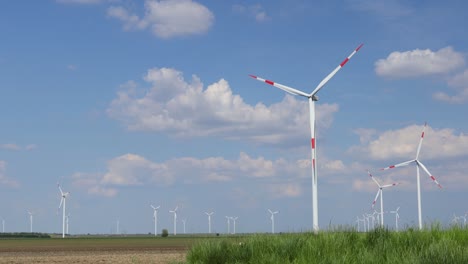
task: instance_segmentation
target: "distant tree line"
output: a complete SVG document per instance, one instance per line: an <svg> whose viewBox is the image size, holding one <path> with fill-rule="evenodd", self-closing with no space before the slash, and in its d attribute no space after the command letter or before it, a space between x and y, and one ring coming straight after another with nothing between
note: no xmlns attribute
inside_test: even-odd
<svg viewBox="0 0 468 264"><path fill-rule="evenodd" d="M20 232L18 233L0 233L0 238L51 238L51 236L49 234L41 233Z"/></svg>

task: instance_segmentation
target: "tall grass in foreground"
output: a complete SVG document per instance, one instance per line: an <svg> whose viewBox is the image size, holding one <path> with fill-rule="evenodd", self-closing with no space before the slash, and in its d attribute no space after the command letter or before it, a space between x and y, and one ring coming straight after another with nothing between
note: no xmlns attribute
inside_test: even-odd
<svg viewBox="0 0 468 264"><path fill-rule="evenodd" d="M194 245L187 255L187 263L315 263L409 263L413 264L420 263L468 263L468 229L452 228L448 230L443 230L435 228L430 230L416 231L410 230L402 232L392 232L386 229L379 229L366 233L359 233L355 231L321 232L316 235L311 233L270 235L258 235L213 241L206 241Z"/></svg>

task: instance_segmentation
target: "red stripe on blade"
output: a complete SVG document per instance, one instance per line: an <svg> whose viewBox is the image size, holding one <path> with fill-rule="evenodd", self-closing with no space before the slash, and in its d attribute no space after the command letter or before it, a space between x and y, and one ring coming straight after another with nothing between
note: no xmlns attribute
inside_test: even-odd
<svg viewBox="0 0 468 264"><path fill-rule="evenodd" d="M315 149L315 138L312 138L311 141L311 145L312 149Z"/></svg>
<svg viewBox="0 0 468 264"><path fill-rule="evenodd" d="M342 68L349 60L349 58L346 58L340 65Z"/></svg>
<svg viewBox="0 0 468 264"><path fill-rule="evenodd" d="M265 83L272 85L274 85L274 82L273 82L269 80L265 80Z"/></svg>
<svg viewBox="0 0 468 264"><path fill-rule="evenodd" d="M388 168L395 168L395 165L393 165Z"/></svg>
<svg viewBox="0 0 468 264"><path fill-rule="evenodd" d="M251 75L249 74L250 77L257 79L257 76L253 75Z"/></svg>
<svg viewBox="0 0 468 264"><path fill-rule="evenodd" d="M436 180L434 176L430 176L430 177L434 182Z"/></svg>
<svg viewBox="0 0 468 264"><path fill-rule="evenodd" d="M424 132L422 132L421 138L425 137L424 136Z"/></svg>
<svg viewBox="0 0 468 264"><path fill-rule="evenodd" d="M364 44L360 44L356 49L356 51L359 51L360 49L363 45Z"/></svg>

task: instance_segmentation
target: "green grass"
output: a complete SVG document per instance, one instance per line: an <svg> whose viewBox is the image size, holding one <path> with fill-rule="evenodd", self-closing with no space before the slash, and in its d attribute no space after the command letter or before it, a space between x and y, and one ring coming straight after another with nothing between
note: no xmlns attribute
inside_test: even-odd
<svg viewBox="0 0 468 264"><path fill-rule="evenodd" d="M429 230L418 231L410 230L402 232L392 232L385 229L379 229L366 233L360 233L353 231L321 232L316 235L311 233L271 235L261 235L205 241L197 243L191 248L187 255L187 263L400 263L422 264L429 263L468 263L468 229L453 228L446 230L442 230L436 226Z"/></svg>

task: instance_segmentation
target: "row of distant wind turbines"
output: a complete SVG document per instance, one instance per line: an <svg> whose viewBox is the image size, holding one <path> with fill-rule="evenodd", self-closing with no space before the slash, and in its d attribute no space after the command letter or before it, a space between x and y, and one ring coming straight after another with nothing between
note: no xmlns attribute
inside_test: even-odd
<svg viewBox="0 0 468 264"><path fill-rule="evenodd" d="M346 58L329 74L319 83L311 93L306 93L297 89L280 84L254 75L249 75L253 78L265 83L276 87L290 94L302 96L307 98L309 103L310 128L311 138L311 165L312 187L312 199L313 221L312 227L315 233L319 232L318 215L318 189L317 182L318 178L317 169L317 162L316 151L317 147L316 132L315 103L319 99L316 95L331 78L360 50L363 44L361 44ZM381 169L384 170L415 164L417 173L417 192L418 214L418 223L419 229L422 229L421 197L420 182L420 169L427 173L433 182L437 184L441 189L441 186L432 174L428 170L423 163L419 160L419 155L424 135L424 128L423 130L416 154L417 158ZM383 227L383 188L389 187L395 185L385 185L381 186L369 173L373 180L378 184L379 188L376 198L377 199L380 194L381 200L381 224Z"/></svg>
<svg viewBox="0 0 468 264"><path fill-rule="evenodd" d="M227 221L227 233L230 234L236 234L236 222L238 218L238 217L225 216L225 217ZM157 228L158 220L158 212L160 208L160 206L155 207L154 205L150 205L153 210L154 231L154 235L157 236L158 234L158 226ZM174 210L171 210L168 212L174 214L173 219L173 234L176 235L177 233L177 214L178 206L176 206ZM271 215L270 219L271 221L272 229L272 233L275 233L274 228L274 215L279 213L279 211L273 211L269 209L268 210ZM214 213L215 212L205 212L208 218L208 233L211 234L211 218ZM184 228L184 232L185 234L185 229L186 219L182 220L182 221ZM231 220L233 223L233 230L231 233Z"/></svg>

